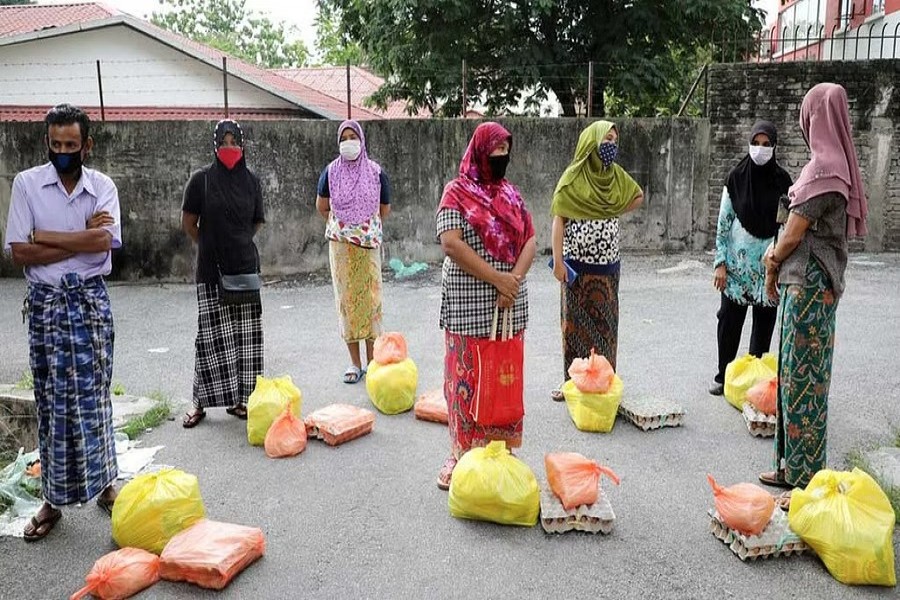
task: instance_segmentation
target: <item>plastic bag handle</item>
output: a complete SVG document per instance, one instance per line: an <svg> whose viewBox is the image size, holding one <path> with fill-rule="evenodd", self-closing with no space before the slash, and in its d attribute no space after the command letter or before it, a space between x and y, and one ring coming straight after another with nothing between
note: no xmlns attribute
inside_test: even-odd
<svg viewBox="0 0 900 600"><path fill-rule="evenodd" d="M86 585L82 588L74 593L69 597L69 600L80 600L92 594L92 592L96 591L98 584L97 582Z"/></svg>

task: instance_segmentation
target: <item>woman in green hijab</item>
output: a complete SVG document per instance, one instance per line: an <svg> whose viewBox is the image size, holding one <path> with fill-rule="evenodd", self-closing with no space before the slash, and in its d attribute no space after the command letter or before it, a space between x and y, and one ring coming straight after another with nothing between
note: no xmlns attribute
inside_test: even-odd
<svg viewBox="0 0 900 600"><path fill-rule="evenodd" d="M561 315L564 357L564 380L568 378L568 369L574 359L589 356L591 349L606 357L615 370L616 363L618 327L619 245L619 216L636 209L643 202L643 192L633 178L615 161L618 151L618 133L614 124L607 121L597 121L588 126L580 135L573 160L560 179L554 193L551 209L553 215L552 232L553 274L562 284ZM561 391L557 388L551 395L555 401L564 400Z"/></svg>

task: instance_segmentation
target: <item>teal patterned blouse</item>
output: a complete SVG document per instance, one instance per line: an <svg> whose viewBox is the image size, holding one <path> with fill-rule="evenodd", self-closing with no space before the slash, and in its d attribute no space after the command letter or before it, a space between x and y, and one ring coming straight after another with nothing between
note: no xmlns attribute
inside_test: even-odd
<svg viewBox="0 0 900 600"><path fill-rule="evenodd" d="M742 305L753 305L774 306L775 304L768 299L765 292L765 269L763 263L763 255L774 238L761 239L752 235L743 228L735 212L726 185L723 189L718 220L716 239L715 267L725 263L727 273L724 293L730 300Z"/></svg>

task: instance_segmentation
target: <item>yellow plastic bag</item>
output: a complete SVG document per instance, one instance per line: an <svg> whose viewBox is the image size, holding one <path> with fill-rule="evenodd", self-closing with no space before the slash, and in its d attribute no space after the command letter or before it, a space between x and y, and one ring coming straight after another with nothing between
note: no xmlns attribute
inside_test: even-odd
<svg viewBox="0 0 900 600"><path fill-rule="evenodd" d="M248 440L251 445L258 446L264 445L266 434L274 421L282 412L290 401L293 413L297 418L301 417L302 397L300 390L295 386L289 376L270 379L258 375L256 385L248 400L248 413L247 428Z"/></svg>
<svg viewBox="0 0 900 600"><path fill-rule="evenodd" d="M205 517L205 509L201 496L197 478L180 470L164 469L160 471L139 475L121 489L113 506L112 517L112 537L121 548L132 547L160 554L170 538Z"/></svg>
<svg viewBox="0 0 900 600"><path fill-rule="evenodd" d="M450 487L448 504L451 516L459 518L489 521L506 525L534 526L537 521L540 505L539 488L533 472L527 465L511 455L503 441L492 441L484 448L475 448L464 454L454 469Z"/></svg>
<svg viewBox="0 0 900 600"><path fill-rule="evenodd" d="M728 364L725 375L724 396L729 403L739 410L743 410L743 405L747 399L747 392L758 383L771 380L777 376L777 357L770 353L764 353L761 359L748 354L740 357Z"/></svg>
<svg viewBox="0 0 900 600"><path fill-rule="evenodd" d="M373 360L369 364L366 374L366 387L370 400L380 412L391 415L405 412L411 409L415 403L418 378L417 368L412 359L408 358L399 362L386 364L382 364Z"/></svg>
<svg viewBox="0 0 900 600"><path fill-rule="evenodd" d="M609 432L613 429L623 392L623 382L616 374L606 394L594 393L584 393L578 390L574 380L570 379L561 388L565 398L569 413L577 429L592 432Z"/></svg>
<svg viewBox="0 0 900 600"><path fill-rule="evenodd" d="M791 529L815 551L834 578L845 584L895 586L896 582L892 538L895 522L895 514L885 493L871 476L857 468L850 472L820 471L812 479L806 489L795 489L792 494L788 518Z"/></svg>

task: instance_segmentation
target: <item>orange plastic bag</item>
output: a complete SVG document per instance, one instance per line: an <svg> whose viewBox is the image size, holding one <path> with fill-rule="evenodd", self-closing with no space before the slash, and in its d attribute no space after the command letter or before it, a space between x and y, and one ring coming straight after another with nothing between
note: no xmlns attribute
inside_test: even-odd
<svg viewBox="0 0 900 600"><path fill-rule="evenodd" d="M374 344L373 359L377 362L383 365L405 361L408 357L407 345L403 335L397 332L389 332L381 335L375 340Z"/></svg>
<svg viewBox="0 0 900 600"><path fill-rule="evenodd" d="M778 389L778 377L763 381L753 386L747 393L747 401L758 411L768 415L775 415Z"/></svg>
<svg viewBox="0 0 900 600"><path fill-rule="evenodd" d="M708 481L713 490L715 507L723 522L730 528L745 535L758 535L763 532L771 519L775 506L775 500L773 496L757 485L748 483L741 483L725 488L718 485L712 476L708 475Z"/></svg>
<svg viewBox="0 0 900 600"><path fill-rule="evenodd" d="M154 554L137 548L124 548L105 555L96 561L86 578L86 586L70 596L70 600L78 600L91 596L103 600L122 600L130 597L155 584L160 579L160 558Z"/></svg>
<svg viewBox="0 0 900 600"><path fill-rule="evenodd" d="M419 396L414 406L414 414L417 419L427 421L448 424L449 420L448 407L442 389L435 389Z"/></svg>
<svg viewBox="0 0 900 600"><path fill-rule="evenodd" d="M588 359L578 358L574 359L568 370L568 374L580 392L585 393L597 393L606 394L612 384L615 373L610 363L604 356L596 354L593 348Z"/></svg>
<svg viewBox="0 0 900 600"><path fill-rule="evenodd" d="M290 406L286 406L281 415L275 419L267 433L264 442L265 452L269 458L280 458L294 456L304 451L307 444L307 433L304 421L294 415Z"/></svg>
<svg viewBox="0 0 900 600"><path fill-rule="evenodd" d="M550 487L554 494L559 498L566 510L582 505L592 505L597 501L600 476L605 474L618 486L621 480L612 470L589 459L578 453L570 452L545 454L545 467Z"/></svg>
<svg viewBox="0 0 900 600"><path fill-rule="evenodd" d="M160 557L160 578L169 581L185 581L210 589L222 590L242 571L265 553L265 537L260 529L208 520L204 519L173 537L166 546Z"/></svg>

